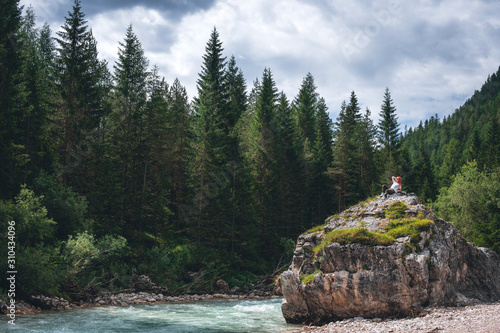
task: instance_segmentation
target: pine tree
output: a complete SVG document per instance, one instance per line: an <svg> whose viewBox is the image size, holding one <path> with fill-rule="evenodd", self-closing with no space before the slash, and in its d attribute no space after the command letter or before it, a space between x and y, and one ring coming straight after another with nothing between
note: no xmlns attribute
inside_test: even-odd
<svg viewBox="0 0 500 333"><path fill-rule="evenodd" d="M50 82L46 72L40 50L40 33L35 24L35 15L32 7L28 7L25 15L22 20L22 26L20 35L23 40L24 51L26 58L23 69L26 80L26 87L29 92L27 99L28 106L25 110L25 114L24 118L20 119L23 123L20 129L22 133L24 148L24 153L28 160L24 167L25 182L31 183L32 179L37 176L38 172L42 170L49 170L52 165L52 157L51 144L47 135L49 122L50 110Z"/></svg>
<svg viewBox="0 0 500 333"><path fill-rule="evenodd" d="M58 172L61 179L80 188L83 193L88 191L89 184L78 180L86 180L85 175L92 171L88 163L82 163L82 160L95 159L90 156L94 148L85 151L81 146L89 147L90 138L102 123L103 118L109 110L105 104L109 90L109 73L105 62L99 61L95 40L87 25L79 0L75 0L72 10L66 18L61 30L57 32L58 53L57 58L57 76L56 80L60 96L58 103L58 109L53 119L54 129L57 136L56 145L59 155L60 164Z"/></svg>
<svg viewBox="0 0 500 333"><path fill-rule="evenodd" d="M1 2L0 11L0 125L0 181L3 189L0 197L10 198L18 192L20 183L25 176L21 172L28 160L24 153L25 147L23 137L19 130L22 126L21 123L25 116L28 93L23 72L25 57L22 41L19 35L19 31L21 23L21 11L18 0L7 0Z"/></svg>
<svg viewBox="0 0 500 333"><path fill-rule="evenodd" d="M315 127L316 119L315 120L318 97L316 88L312 74L309 72L303 80L301 87L293 105L299 134L303 142L308 141L310 146L312 144L316 135Z"/></svg>
<svg viewBox="0 0 500 333"><path fill-rule="evenodd" d="M190 146L192 135L190 128L190 109L188 97L185 87L183 87L178 79L175 80L168 93L169 99L169 111L171 114L173 128L171 140L172 140L172 169L173 187L175 210L177 229L181 229L185 227L181 211L181 206L187 199L188 158L190 153Z"/></svg>
<svg viewBox="0 0 500 333"><path fill-rule="evenodd" d="M334 159L329 174L334 178L338 195L337 205L339 212L348 206L358 201L361 197L360 167L358 143L361 117L359 103L353 90L350 97L350 101L348 105L343 101L340 112L334 127L334 142L333 151Z"/></svg>
<svg viewBox="0 0 500 333"><path fill-rule="evenodd" d="M384 170L383 179L390 179L391 176L396 174L398 171L397 165L399 160L398 154L399 144L399 126L396 114L396 108L394 107L390 92L388 88L386 88L384 94L384 100L379 114L380 118L378 125L378 132L379 142L381 146L381 160L384 165Z"/></svg>
<svg viewBox="0 0 500 333"><path fill-rule="evenodd" d="M358 149L359 157L359 177L361 185L361 197L368 197L378 190L378 183L376 179L377 172L375 159L376 143L376 128L371 118L371 112L367 107L365 113L362 118L359 125Z"/></svg>
<svg viewBox="0 0 500 333"><path fill-rule="evenodd" d="M278 211L276 223L282 228L281 235L287 238L293 238L307 227L304 220L303 191L302 154L301 147L296 139L297 133L296 123L293 118L293 114L286 95L282 92L279 96L278 106L275 119L275 131L276 135L274 136L277 153L276 164L276 171L278 175L277 193L277 209Z"/></svg>
<svg viewBox="0 0 500 333"><path fill-rule="evenodd" d="M230 193L228 200L225 204L229 213L230 221L230 249L232 253L237 252L248 257L250 250L240 245L246 242L247 239L252 237L252 229L255 223L255 217L251 187L251 172L242 150L242 144L241 123L247 108L247 102L246 83L242 71L237 67L235 58L233 55L227 64L226 84L228 103L227 107L228 109L226 119L228 134L228 157L230 160L226 169L229 175L230 181L229 187Z"/></svg>
<svg viewBox="0 0 500 333"><path fill-rule="evenodd" d="M272 257L274 248L273 242L276 238L278 231L276 223L276 216L277 182L276 165L278 156L275 145L276 137L275 117L277 110L277 89L271 71L266 68L263 73L259 93L256 101L255 112L252 123L253 145L250 152L251 156L253 174L257 205L258 227L261 236L263 249L262 255Z"/></svg>
<svg viewBox="0 0 500 333"><path fill-rule="evenodd" d="M145 153L142 137L146 132L146 119L147 87L149 75L148 68L148 61L145 56L140 42L130 25L127 29L124 42L120 44L117 61L114 66L114 76L116 91L114 112L112 116L112 143L120 165L120 179L121 189L118 195L121 199L121 206L119 219L124 222L127 231L137 230L141 222L139 218L138 205L143 186L142 182L145 165L144 157Z"/></svg>
<svg viewBox="0 0 500 333"><path fill-rule="evenodd" d="M217 31L215 27L205 48L206 52L203 58L202 69L197 82L198 95L195 99L194 106L195 115L193 152L194 158L191 165L192 187L196 193L195 198L197 214L194 218L196 225L191 225L191 230L198 243L219 248L223 250L230 248L230 237L226 237L228 230L232 230L232 205L228 205L231 195L231 189L228 170L236 164L231 160L233 151L230 141L231 123L238 120L230 115L234 110L229 109L226 70L226 58L222 55L223 49Z"/></svg>
<svg viewBox="0 0 500 333"><path fill-rule="evenodd" d="M333 125L328 113L328 109L323 98L319 98L316 107L316 112L315 116L316 120L315 128L316 132L312 149L312 190L310 203L312 208L311 226L321 224L324 219L330 214L333 207L333 195L332 191L333 187L331 180L327 175L327 170L333 160L332 144L333 138Z"/></svg>

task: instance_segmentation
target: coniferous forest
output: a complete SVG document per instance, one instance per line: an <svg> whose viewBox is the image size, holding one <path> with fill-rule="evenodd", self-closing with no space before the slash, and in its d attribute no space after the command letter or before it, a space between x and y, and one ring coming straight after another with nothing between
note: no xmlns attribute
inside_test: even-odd
<svg viewBox="0 0 500 333"><path fill-rule="evenodd" d="M417 128L401 128L389 88L381 87L379 122L373 123L371 109L361 110L360 102L354 90L338 108L340 116L332 122L325 99L318 94L313 75L306 72L300 88L292 99L279 90L268 67L256 82L247 82L234 57L226 51L216 28L207 32L205 54L201 55L196 96L189 96L179 79L159 77L159 69L149 62L132 26L128 26L119 45L118 60L111 66L99 58L98 47L79 0L69 10L61 29L55 35L48 24L38 28L32 8L22 11L17 0L3 0L0 12L0 220L2 250L7 248L8 221L15 221L16 260L19 296L40 293L78 298L97 290L125 289L132 274L146 274L173 292L211 291L215 280L222 278L232 286L244 287L289 265L298 235L353 204L380 194L381 185L389 182L392 175L401 175L405 192L415 192L442 217L454 223L469 241L500 251L500 70L488 77L482 88L451 115L439 120L438 115L422 121ZM0 258L1 271L7 271L7 255ZM6 280L0 287L6 291Z"/></svg>

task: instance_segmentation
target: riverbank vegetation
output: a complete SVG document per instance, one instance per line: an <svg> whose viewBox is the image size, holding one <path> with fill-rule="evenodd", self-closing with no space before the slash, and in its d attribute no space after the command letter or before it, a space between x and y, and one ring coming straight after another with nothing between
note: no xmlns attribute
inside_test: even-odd
<svg viewBox="0 0 500 333"><path fill-rule="evenodd" d="M234 56L227 56L216 28L209 32L204 55L200 55L198 93L190 99L179 79L159 77L157 66L151 66L131 25L127 28L119 45L118 59L113 66L98 58L98 45L87 22L80 1L76 0L55 35L47 24L37 28L32 8L22 12L17 0L8 0L2 5L0 29L0 233L6 233L8 221L15 221L16 260L18 296L40 293L77 298L104 290L116 291L127 287L132 274L145 274L172 292L213 292L216 280L223 279L232 287L251 288L264 276L275 273L289 264L298 234L324 221L326 217L377 193L392 175L402 175L405 191L416 193L457 224L471 240L499 251L500 233L499 193L500 141L499 119L500 97L500 71L489 77L481 90L452 115L441 120L437 116L401 133L389 88L381 92L380 122L374 125L369 108L363 111L354 90L339 107L338 119L331 121L325 99L317 93L313 75L307 72L293 100L278 91L271 69L265 68L261 77L249 86ZM7 271L7 255L0 256L0 270ZM2 253L7 247L7 237L0 238ZM1 289L6 290L6 281L0 282Z"/></svg>

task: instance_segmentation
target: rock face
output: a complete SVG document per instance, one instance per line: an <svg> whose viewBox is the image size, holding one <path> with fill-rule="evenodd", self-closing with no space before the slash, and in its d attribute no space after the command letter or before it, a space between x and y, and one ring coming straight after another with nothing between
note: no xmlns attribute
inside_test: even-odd
<svg viewBox="0 0 500 333"><path fill-rule="evenodd" d="M324 226L299 236L292 263L287 271L280 276L279 283L285 299L282 305L282 312L288 323L322 323L355 317L378 318L416 315L424 307L430 305L459 305L500 300L500 258L487 248L479 248L464 240L454 226L437 217L413 194L395 194L384 198L378 198L371 202L357 205L339 215L328 218ZM392 235L394 239L385 245L370 244L366 242L331 241L331 235L339 230L349 231L354 228L366 230L376 234ZM416 221L428 223L412 234L404 235L404 226ZM395 225L403 226L396 231L390 229Z"/></svg>

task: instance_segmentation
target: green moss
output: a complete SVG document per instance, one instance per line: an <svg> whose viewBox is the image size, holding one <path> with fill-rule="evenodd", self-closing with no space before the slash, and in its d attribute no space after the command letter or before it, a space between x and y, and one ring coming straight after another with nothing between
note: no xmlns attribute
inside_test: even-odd
<svg viewBox="0 0 500 333"><path fill-rule="evenodd" d="M394 238L384 234L369 231L368 229L356 227L357 228L341 229L337 229L330 232L325 235L322 242L314 248L314 252L317 254L323 250L325 246L336 242L342 245L356 243L367 245L389 245L395 242Z"/></svg>
<svg viewBox="0 0 500 333"><path fill-rule="evenodd" d="M314 276L318 273L322 273L322 271L318 269L316 269L314 273L310 274L300 274L300 279L301 283L308 284L312 283L314 280Z"/></svg>
<svg viewBox="0 0 500 333"><path fill-rule="evenodd" d="M367 229L367 224L364 220L359 222L359 227L333 230L323 235L322 242L313 249L316 259L322 256L325 247L335 242L343 245L356 243L364 245L369 245L371 248L378 245L387 246L393 244L396 238L410 236L411 244L406 244L406 251L409 252L413 251L414 245L420 241L420 232L429 230L433 224L432 220L426 219L420 214L414 218L408 218L405 212L409 207L403 202L392 202L387 209L378 217L384 217L388 219L378 225L384 228L384 232L374 232ZM315 228L324 228L324 226L319 226L307 231L312 232L318 230Z"/></svg>
<svg viewBox="0 0 500 333"><path fill-rule="evenodd" d="M314 233L318 232L323 231L325 225L320 225L316 226L306 231L305 233Z"/></svg>
<svg viewBox="0 0 500 333"><path fill-rule="evenodd" d="M400 219L405 217L406 215L405 211L409 208L408 207L404 202L400 201L396 201L396 202L391 203L385 212L385 218L392 219Z"/></svg>
<svg viewBox="0 0 500 333"><path fill-rule="evenodd" d="M432 227L433 223L431 220L425 219L408 219L402 220L391 221L388 226L388 231L387 229L386 235L396 238L403 237L409 235L411 240L411 244L417 244L420 240L420 232L429 230Z"/></svg>

